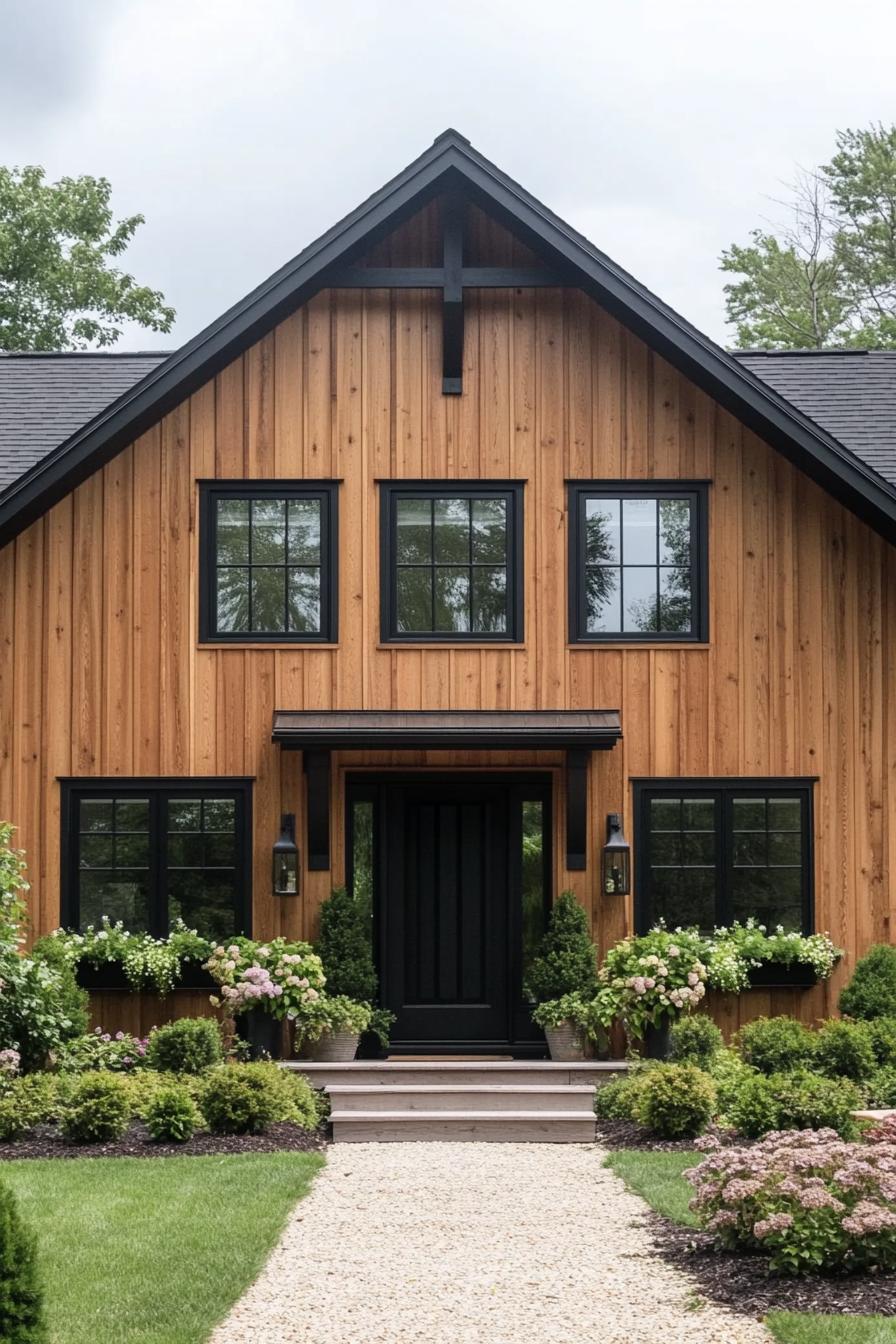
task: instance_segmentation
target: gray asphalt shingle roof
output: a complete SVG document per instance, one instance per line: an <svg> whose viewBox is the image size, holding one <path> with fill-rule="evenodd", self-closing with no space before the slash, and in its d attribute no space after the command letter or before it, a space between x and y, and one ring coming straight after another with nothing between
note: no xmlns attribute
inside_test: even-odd
<svg viewBox="0 0 896 1344"><path fill-rule="evenodd" d="M166 352L80 352L44 354L0 354L0 491L6 487L165 360ZM738 360L892 484L896 485L896 351L838 351L778 352L733 352Z"/></svg>
<svg viewBox="0 0 896 1344"><path fill-rule="evenodd" d="M892 484L896 484L896 351L802 351L796 352L764 351L732 352L738 360Z"/></svg>
<svg viewBox="0 0 896 1344"><path fill-rule="evenodd" d="M167 358L165 353L82 352L53 354L0 354L0 489L6 487Z"/></svg>

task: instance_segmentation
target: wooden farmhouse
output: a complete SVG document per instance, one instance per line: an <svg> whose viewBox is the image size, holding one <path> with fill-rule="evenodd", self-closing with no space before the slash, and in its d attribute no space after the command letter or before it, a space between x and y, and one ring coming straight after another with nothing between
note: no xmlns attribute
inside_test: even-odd
<svg viewBox="0 0 896 1344"><path fill-rule="evenodd" d="M162 935L178 917L209 936L314 937L319 901L344 882L372 891L374 948L396 1052L530 1055L542 1048L522 994L522 970L553 898L571 889L588 913L599 950L658 921L710 928L736 919L829 933L846 954L830 982L754 989L711 1005L726 1031L761 1013L827 1016L858 955L890 934L896 882L896 354L730 354L714 344L451 130L407 168L187 344L173 353L0 356L0 591L0 812L27 853L34 931L114 920ZM145 1029L173 1012L203 1011L209 991L185 990L102 1009L104 1023ZM608 890L601 858L610 832L630 845L630 890ZM271 852L284 831L300 851L295 890L275 892Z"/></svg>

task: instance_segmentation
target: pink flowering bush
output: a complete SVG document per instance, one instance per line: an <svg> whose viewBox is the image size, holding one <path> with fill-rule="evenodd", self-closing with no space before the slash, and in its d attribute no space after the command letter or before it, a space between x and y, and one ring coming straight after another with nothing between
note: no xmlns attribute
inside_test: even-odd
<svg viewBox="0 0 896 1344"><path fill-rule="evenodd" d="M139 1038L119 1030L114 1035L97 1027L94 1031L71 1040L61 1047L55 1058L55 1066L61 1073L78 1074L96 1070L123 1073L133 1072L145 1066L148 1038Z"/></svg>
<svg viewBox="0 0 896 1344"><path fill-rule="evenodd" d="M307 1018L323 989L325 981L321 960L306 942L289 942L280 938L261 943L244 938L235 938L231 944L215 946L205 966L221 989L210 998L213 1005L224 1009L232 1016L254 1009L266 1010L279 1020L286 1018L300 1025Z"/></svg>
<svg viewBox="0 0 896 1344"><path fill-rule="evenodd" d="M597 995L598 1013L603 1024L608 1028L616 1017L621 1018L629 1036L641 1038L647 1025L657 1026L697 1006L705 996L707 969L702 958L705 954L705 941L693 930L668 930L657 927L643 936L624 939L609 950L599 973L600 988Z"/></svg>
<svg viewBox="0 0 896 1344"><path fill-rule="evenodd" d="M841 1140L833 1130L772 1132L752 1148L721 1148L713 1138L698 1140L697 1146L709 1155L697 1166L684 1174L695 1190L690 1206L706 1230L714 1233L722 1247L763 1252L773 1271L790 1276L811 1273L835 1274L874 1270L896 1270L896 1142L856 1143Z"/></svg>

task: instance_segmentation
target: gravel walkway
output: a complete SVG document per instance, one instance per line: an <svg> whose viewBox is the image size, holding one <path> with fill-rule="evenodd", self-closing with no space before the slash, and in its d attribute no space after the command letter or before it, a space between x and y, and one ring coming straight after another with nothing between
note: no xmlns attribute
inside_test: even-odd
<svg viewBox="0 0 896 1344"><path fill-rule="evenodd" d="M656 1257L643 1224L644 1207L602 1163L605 1151L595 1146L467 1143L334 1144L309 1196L299 1204L263 1273L211 1338L214 1344L436 1344L629 1344L636 1339L660 1339L666 1344L692 1344L697 1335L716 1344L768 1344L770 1336L758 1322L700 1303L690 1278Z"/></svg>

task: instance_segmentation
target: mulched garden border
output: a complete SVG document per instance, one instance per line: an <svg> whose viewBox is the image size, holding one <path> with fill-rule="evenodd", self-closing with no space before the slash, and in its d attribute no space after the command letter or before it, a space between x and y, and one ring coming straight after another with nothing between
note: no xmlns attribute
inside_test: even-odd
<svg viewBox="0 0 896 1344"><path fill-rule="evenodd" d="M596 1123L596 1141L610 1151L623 1150L635 1150L659 1152L694 1151L694 1139L670 1140L658 1138L634 1121L598 1119ZM745 1139L733 1130L710 1126L706 1133L715 1137L722 1146L750 1147L754 1141Z"/></svg>
<svg viewBox="0 0 896 1344"><path fill-rule="evenodd" d="M153 1142L145 1124L135 1120L120 1140L103 1144L74 1144L66 1141L56 1126L38 1125L27 1136L15 1141L0 1143L0 1160L123 1157L154 1158L158 1157L228 1155L247 1153L314 1152L323 1150L327 1145L326 1129L308 1131L290 1123L271 1124L265 1133L256 1135L217 1135L205 1131L197 1133L184 1144Z"/></svg>
<svg viewBox="0 0 896 1344"><path fill-rule="evenodd" d="M711 1234L679 1225L648 1209L646 1219L657 1253L666 1261L686 1273L694 1280L701 1295L711 1302L750 1316L761 1317L772 1311L782 1311L836 1315L896 1315L896 1274L862 1275L840 1278L813 1276L793 1278L770 1275L764 1256L718 1250Z"/></svg>

